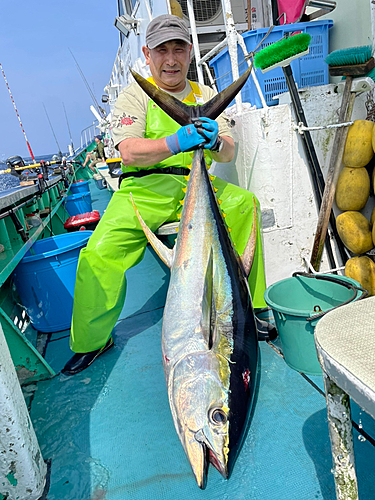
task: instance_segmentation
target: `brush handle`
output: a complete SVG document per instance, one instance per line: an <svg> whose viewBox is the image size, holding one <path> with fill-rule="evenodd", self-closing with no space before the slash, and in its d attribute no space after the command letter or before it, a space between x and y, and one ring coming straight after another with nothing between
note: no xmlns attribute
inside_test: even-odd
<svg viewBox="0 0 375 500"><path fill-rule="evenodd" d="M346 139L348 131L347 127L337 128L332 149L330 161L322 203L318 219L317 227L310 261L315 270L319 270L324 243L327 232L329 217L331 212L335 194L336 186L341 166ZM349 121L351 117L355 99L355 94L351 92L352 80L352 76L347 76L339 116L338 122L341 123Z"/></svg>
<svg viewBox="0 0 375 500"><path fill-rule="evenodd" d="M320 211L321 209L323 193L325 189L325 183L313 142L309 131L307 130L302 134L303 144L309 166L312 182L318 208ZM290 65L283 67L283 71L291 98L294 110L298 121L302 123L306 128L308 125L299 96ZM340 238L338 236L334 214L330 212L328 214L332 230L338 243L338 246L341 258L346 260L346 253ZM337 267L334 258L330 239L326 232L326 234L323 240L323 246L325 238L327 252L331 268Z"/></svg>

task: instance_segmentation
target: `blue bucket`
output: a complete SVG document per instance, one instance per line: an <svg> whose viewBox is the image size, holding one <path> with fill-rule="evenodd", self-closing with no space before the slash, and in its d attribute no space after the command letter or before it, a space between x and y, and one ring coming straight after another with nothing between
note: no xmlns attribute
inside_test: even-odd
<svg viewBox="0 0 375 500"><path fill-rule="evenodd" d="M79 231L60 235L36 241L32 247L25 255L14 271L13 276L14 282L21 300L26 309L33 327L38 331L49 333L69 329L71 321L76 272L80 250L85 247L93 231Z"/></svg>
<svg viewBox="0 0 375 500"><path fill-rule="evenodd" d="M71 193L74 194L85 193L90 191L89 186L89 181L78 181L73 183L72 182L70 189Z"/></svg>
<svg viewBox="0 0 375 500"><path fill-rule="evenodd" d="M89 191L87 192L80 193L67 196L67 197L64 203L67 211L70 216L78 215L92 211L92 206L91 195Z"/></svg>

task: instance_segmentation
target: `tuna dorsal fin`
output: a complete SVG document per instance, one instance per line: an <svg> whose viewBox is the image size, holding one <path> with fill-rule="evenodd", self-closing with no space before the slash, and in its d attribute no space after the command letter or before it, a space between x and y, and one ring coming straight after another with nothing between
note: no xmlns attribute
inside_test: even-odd
<svg viewBox="0 0 375 500"><path fill-rule="evenodd" d="M224 110L242 88L251 72L252 66L250 66L240 78L203 105L199 106L188 106L152 84L130 68L131 74L147 95L164 111L182 126L192 123L192 117L207 117L215 120Z"/></svg>
<svg viewBox="0 0 375 500"><path fill-rule="evenodd" d="M255 197L253 199L253 220L252 229L247 243L244 251L240 258L242 265L246 278L248 278L251 270L254 259L255 254L257 231L257 210L256 206Z"/></svg>
<svg viewBox="0 0 375 500"><path fill-rule="evenodd" d="M216 311L214 299L213 288L213 261L212 248L210 254L207 266L204 285L204 291L202 303L202 328L207 341L208 349L211 349L214 342L216 319Z"/></svg>
<svg viewBox="0 0 375 500"><path fill-rule="evenodd" d="M174 256L174 252L162 243L149 228L144 221L141 216L135 204L131 192L130 196L133 207L137 217L148 240L151 245L157 254L164 263L170 268L171 268L173 261Z"/></svg>

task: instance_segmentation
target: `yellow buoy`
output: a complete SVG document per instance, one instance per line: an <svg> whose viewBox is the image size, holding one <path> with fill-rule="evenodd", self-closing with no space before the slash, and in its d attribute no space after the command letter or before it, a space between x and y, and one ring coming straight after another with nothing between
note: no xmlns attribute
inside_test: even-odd
<svg viewBox="0 0 375 500"><path fill-rule="evenodd" d="M354 211L347 211L342 213L337 217L336 222L337 230L340 237L345 246L352 252L357 255L362 254L372 249L374 247L370 223L360 212Z"/></svg>
<svg viewBox="0 0 375 500"><path fill-rule="evenodd" d="M373 136L374 122L367 120L356 120L349 128L344 151L343 160L344 166L351 167L363 167L368 164L374 155L373 142Z"/></svg>
<svg viewBox="0 0 375 500"><path fill-rule="evenodd" d="M337 183L336 189L335 200L338 208L343 211L359 211L366 205L370 192L370 178L365 167L358 168L344 167L340 173Z"/></svg>
<svg viewBox="0 0 375 500"><path fill-rule="evenodd" d="M361 256L359 257L354 257L350 259L346 262L345 269L345 276L349 277L359 282L362 287L369 291L369 295L375 295L375 264L372 259L367 256Z"/></svg>

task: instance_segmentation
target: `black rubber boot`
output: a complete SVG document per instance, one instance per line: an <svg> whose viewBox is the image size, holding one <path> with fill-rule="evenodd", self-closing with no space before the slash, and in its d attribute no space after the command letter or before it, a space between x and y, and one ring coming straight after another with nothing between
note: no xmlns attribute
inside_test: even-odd
<svg viewBox="0 0 375 500"><path fill-rule="evenodd" d="M256 318L256 323L258 334L258 340L261 341L272 340L270 341L275 340L278 335L276 327L272 324L268 322L262 320L257 317Z"/></svg>
<svg viewBox="0 0 375 500"><path fill-rule="evenodd" d="M100 349L86 353L77 353L67 362L65 366L61 372L65 375L74 375L84 370L94 362L94 360L115 345L111 336L105 345L105 346Z"/></svg>

